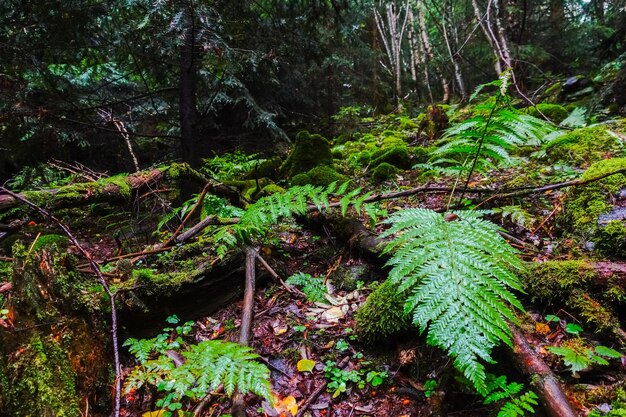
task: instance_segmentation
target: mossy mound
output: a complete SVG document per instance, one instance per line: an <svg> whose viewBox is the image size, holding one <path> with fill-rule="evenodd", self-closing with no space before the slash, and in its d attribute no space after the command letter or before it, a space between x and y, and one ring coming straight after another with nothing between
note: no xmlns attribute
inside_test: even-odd
<svg viewBox="0 0 626 417"><path fill-rule="evenodd" d="M311 134L305 130L297 134L293 149L286 160L281 167L281 172L285 174L287 177L291 178L298 174L306 173L312 169L320 165L327 165L332 166L333 162L333 158L329 142L325 138L318 134Z"/></svg>
<svg viewBox="0 0 626 417"><path fill-rule="evenodd" d="M0 392L0 400L3 415L30 416L81 417L81 412L78 402L78 397L76 385L76 373L72 368L67 354L64 348L52 338L35 335L17 350L21 353L8 359L8 363L3 366L5 373L4 378L0 378L1 387Z"/></svg>
<svg viewBox="0 0 626 417"><path fill-rule="evenodd" d="M411 159L408 150L406 146L395 146L387 149L383 149L372 156L372 160L369 168L375 168L384 163L389 164L401 169L411 169Z"/></svg>
<svg viewBox="0 0 626 417"><path fill-rule="evenodd" d="M224 184L236 188L240 191L241 195L246 201L250 201L256 198L258 194L260 194L264 188L269 186L273 184L271 180L267 178L259 178L261 179L239 180L224 181Z"/></svg>
<svg viewBox="0 0 626 417"><path fill-rule="evenodd" d="M401 171L393 165L386 162L383 162L374 168L371 175L372 180L377 183L381 183L385 181L389 180L396 177L395 176Z"/></svg>
<svg viewBox="0 0 626 417"><path fill-rule="evenodd" d="M562 106L557 104L545 103L540 103L535 106L530 107L526 108L526 112L530 115L539 118L547 117L551 121L558 124L564 120L568 117L568 111Z"/></svg>
<svg viewBox="0 0 626 417"><path fill-rule="evenodd" d="M301 186L309 184L319 186L326 186L334 182L341 184L351 181L349 178L339 173L333 168L327 165L320 165L308 171L308 172L296 175L290 181L291 185Z"/></svg>
<svg viewBox="0 0 626 417"><path fill-rule="evenodd" d="M601 254L626 256L621 249L625 246L623 227L618 227L614 224L607 228L599 228L598 221L601 215L609 213L613 209L612 199L622 190L626 188L626 174L616 174L594 182L575 188L565 202L563 213L559 218L565 227L581 238L594 242ZM620 169L626 169L626 158L615 158L610 160L599 161L590 166L580 178L584 180L594 178L610 172L614 172Z"/></svg>
<svg viewBox="0 0 626 417"><path fill-rule="evenodd" d="M409 315L404 313L404 304L406 297L402 294L397 292L397 286L388 280L384 282L370 294L363 306L356 313L356 331L359 339L369 344L386 341L392 336L396 335L401 332L411 329L411 324Z"/></svg>
<svg viewBox="0 0 626 417"><path fill-rule="evenodd" d="M579 165L583 165L604 159L613 156L620 156L623 152L623 143L613 131L622 134L626 131L626 123L622 121L609 124L586 127L576 129L550 142L545 148L551 162L556 162L561 161L573 163Z"/></svg>

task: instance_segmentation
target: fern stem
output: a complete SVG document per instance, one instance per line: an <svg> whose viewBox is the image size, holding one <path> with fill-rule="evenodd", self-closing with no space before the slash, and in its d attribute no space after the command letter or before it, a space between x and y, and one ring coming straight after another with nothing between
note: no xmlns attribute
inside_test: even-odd
<svg viewBox="0 0 626 417"><path fill-rule="evenodd" d="M476 154L472 162L472 165L470 169L463 189L461 194L459 198L459 205L463 200L463 198L468 188L471 177L476 167L484 141L488 129L493 116L497 108L500 101L500 97L501 96L497 95L494 105L491 109L489 114L484 128L478 143Z"/></svg>

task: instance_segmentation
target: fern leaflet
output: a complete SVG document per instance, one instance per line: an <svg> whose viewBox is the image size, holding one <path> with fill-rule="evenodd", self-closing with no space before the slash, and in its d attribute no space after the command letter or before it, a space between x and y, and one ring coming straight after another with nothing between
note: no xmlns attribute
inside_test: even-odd
<svg viewBox="0 0 626 417"><path fill-rule="evenodd" d="M395 236L384 251L393 253L388 263L392 268L388 277L398 285L398 291L411 291L404 308L407 313L412 313L413 321L422 332L427 331L427 339L430 344L446 349L455 360L454 364L474 385L480 393L486 392L486 376L483 361L492 363L491 351L501 340L511 346L511 336L506 320L515 321L510 305L520 310L524 310L510 289L522 291L518 279L510 270L521 269L522 265L515 252L498 234L498 226L482 219L480 212L455 212L460 220L446 221L442 215L430 210L417 208L400 211L383 222L392 226L382 236Z"/></svg>

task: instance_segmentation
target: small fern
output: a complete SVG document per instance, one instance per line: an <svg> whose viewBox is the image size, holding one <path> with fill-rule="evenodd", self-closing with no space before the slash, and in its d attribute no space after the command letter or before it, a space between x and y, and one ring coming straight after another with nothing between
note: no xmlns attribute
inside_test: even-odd
<svg viewBox="0 0 626 417"><path fill-rule="evenodd" d="M522 311L522 306L510 290L521 290L520 282L510 270L522 269L522 263L516 256L516 251L497 234L498 226L482 219L480 212L461 212L451 213L446 217L431 210L417 208L397 212L383 222L391 226L382 237L395 236L384 250L393 254L387 265L393 266L388 277L398 286L398 291L411 291L405 305L405 311L412 314L413 322L423 332L427 330L427 339L430 344L446 349L454 359L454 363L481 394L486 391L486 373L482 361L493 363L491 356L492 348L502 341L511 346L511 336L506 320L516 321L509 304Z"/></svg>
<svg viewBox="0 0 626 417"><path fill-rule="evenodd" d="M272 402L274 401L271 390L269 368L255 360L259 357L251 349L234 343L217 340L207 340L194 345L187 345L181 337L191 331L191 322L175 328L166 328L163 333L152 339L128 339L124 344L140 363L128 376L124 387L127 393L146 384L155 386L158 390L166 393L165 397L158 401L156 406L173 411L180 408L182 399L200 400L223 384L226 395L232 395L236 389L241 393L251 392ZM176 324L177 318L168 318L169 323Z"/></svg>
<svg viewBox="0 0 626 417"><path fill-rule="evenodd" d="M487 380L487 390L485 396L484 404L491 404L507 400L502 405L497 415L499 417L521 417L529 413L535 413L534 409L538 404L538 396L532 391L528 391L522 394L520 394L524 387L523 384L513 382L508 384L505 376L496 377L489 374Z"/></svg>
<svg viewBox="0 0 626 417"><path fill-rule="evenodd" d="M322 279L311 275L300 272L292 275L286 280L287 284L301 287L302 291L310 302L325 302L326 300L325 296L327 289Z"/></svg>

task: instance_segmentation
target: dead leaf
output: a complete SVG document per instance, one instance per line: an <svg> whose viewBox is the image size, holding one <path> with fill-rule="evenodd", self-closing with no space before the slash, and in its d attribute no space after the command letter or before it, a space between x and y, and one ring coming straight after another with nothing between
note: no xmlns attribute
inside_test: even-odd
<svg viewBox="0 0 626 417"><path fill-rule="evenodd" d="M11 291L13 284L9 282L2 282L4 283L0 283L0 293Z"/></svg>
<svg viewBox="0 0 626 417"><path fill-rule="evenodd" d="M542 335L544 335L549 334L551 330L549 326L547 324L538 322L535 326L536 332Z"/></svg>
<svg viewBox="0 0 626 417"><path fill-rule="evenodd" d="M340 319L346 316L345 315L345 314L341 307L339 307L335 306L325 311L322 315L322 316L326 321L331 322L336 322Z"/></svg>

